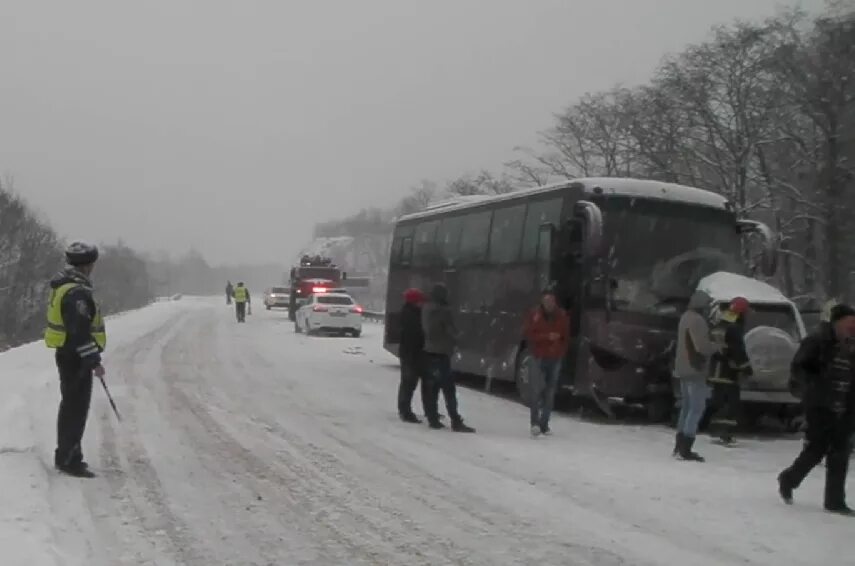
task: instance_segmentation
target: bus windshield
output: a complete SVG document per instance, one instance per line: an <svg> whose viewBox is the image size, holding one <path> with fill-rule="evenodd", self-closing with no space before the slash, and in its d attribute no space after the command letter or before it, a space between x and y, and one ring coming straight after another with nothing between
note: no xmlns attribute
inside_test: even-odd
<svg viewBox="0 0 855 566"><path fill-rule="evenodd" d="M741 238L736 228L734 215L730 212L682 203L674 203L633 198L609 197L604 202L605 235L608 253L607 269L611 282L610 303L615 310L664 315L676 315L682 311L701 278L718 271L742 273L741 250Z"/></svg>

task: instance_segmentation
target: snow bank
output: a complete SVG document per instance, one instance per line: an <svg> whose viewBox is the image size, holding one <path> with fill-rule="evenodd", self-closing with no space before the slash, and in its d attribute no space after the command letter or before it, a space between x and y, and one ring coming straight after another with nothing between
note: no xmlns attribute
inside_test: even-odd
<svg viewBox="0 0 855 566"><path fill-rule="evenodd" d="M73 498L61 486L52 485L57 479L52 472L56 409L59 396L56 373L52 353L39 341L0 353L0 384L3 394L0 404L0 489L0 546L3 566L52 566L66 563L66 554L57 550L57 538L65 535L69 528L66 522L75 518L64 516L52 507L52 501ZM143 309L109 317L107 321L109 340L105 363L109 381L110 352L127 346L176 315L178 311L198 307L203 302L192 300L157 303ZM93 396L93 405L105 401L97 390Z"/></svg>

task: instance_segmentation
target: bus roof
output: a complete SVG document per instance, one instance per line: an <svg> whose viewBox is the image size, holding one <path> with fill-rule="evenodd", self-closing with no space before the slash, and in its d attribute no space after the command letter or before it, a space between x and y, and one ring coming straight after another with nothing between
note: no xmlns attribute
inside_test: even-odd
<svg viewBox="0 0 855 566"><path fill-rule="evenodd" d="M463 210L486 204L530 198L539 194L554 192L573 187L581 187L585 194L617 195L685 203L724 210L728 209L728 200L722 195L705 190L677 184L650 180L610 177L580 178L495 196L482 195L464 196L435 204L422 211L400 217L398 222L433 216L436 213Z"/></svg>

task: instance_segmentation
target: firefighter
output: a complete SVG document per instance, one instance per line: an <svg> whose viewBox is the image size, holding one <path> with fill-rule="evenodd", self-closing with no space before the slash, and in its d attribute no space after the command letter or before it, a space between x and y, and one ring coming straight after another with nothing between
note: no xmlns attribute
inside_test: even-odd
<svg viewBox="0 0 855 566"><path fill-rule="evenodd" d="M238 283L233 292L233 296L235 303L237 321L240 323L245 323L247 309L251 302L250 294L243 282L238 282Z"/></svg>
<svg viewBox="0 0 855 566"><path fill-rule="evenodd" d="M74 241L66 250L67 266L50 283L51 290L48 303L45 342L48 347L56 350L55 357L59 375L61 396L57 421L57 445L54 462L57 470L72 476L84 478L94 477L83 457L81 445L89 410L92 390L93 374L102 379L106 372L101 363L101 355L106 345L106 332L100 310L94 299L90 277L99 254L96 246Z"/></svg>
<svg viewBox="0 0 855 566"><path fill-rule="evenodd" d="M742 297L735 297L724 311L714 308L710 338L721 350L712 356L711 361L709 382L712 388L712 399L713 415L710 423L712 431L718 435L722 443L728 445L734 442L733 433L738 424L740 405L741 380L754 375L747 353L745 343L745 318L750 308L748 300Z"/></svg>

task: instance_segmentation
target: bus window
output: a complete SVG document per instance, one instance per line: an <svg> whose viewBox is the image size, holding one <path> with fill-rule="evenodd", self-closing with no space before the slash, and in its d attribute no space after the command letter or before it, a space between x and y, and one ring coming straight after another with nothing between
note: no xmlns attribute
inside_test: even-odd
<svg viewBox="0 0 855 566"><path fill-rule="evenodd" d="M436 239L437 229L439 225L439 221L430 221L417 226L415 231L413 257L413 265L417 267L433 265L438 256Z"/></svg>
<svg viewBox="0 0 855 566"><path fill-rule="evenodd" d="M442 262L444 266L454 266L457 262L459 254L459 248L464 218L460 216L443 219L440 225L437 238L437 246L442 258Z"/></svg>
<svg viewBox="0 0 855 566"><path fill-rule="evenodd" d="M490 263L497 264L503 264L515 262L519 257L521 238L525 216L525 204L515 206L495 211L492 225L489 248Z"/></svg>
<svg viewBox="0 0 855 566"><path fill-rule="evenodd" d="M537 256L538 237L541 226L546 223L550 223L557 226L560 219L562 199L558 198L543 201L533 202L529 204L525 222L525 226L522 238L522 261L529 261L535 260Z"/></svg>
<svg viewBox="0 0 855 566"><path fill-rule="evenodd" d="M551 283L551 270L552 250L553 228L548 224L540 226L537 232L536 249L538 288L542 290L547 288Z"/></svg>
<svg viewBox="0 0 855 566"><path fill-rule="evenodd" d="M392 266L401 266L401 255L403 239L399 238L394 238L391 246L390 255L390 262Z"/></svg>
<svg viewBox="0 0 855 566"><path fill-rule="evenodd" d="M490 232L490 225L492 217L492 211L486 211L463 216L463 221L466 228L462 233L459 255L459 259L461 263L478 263L483 262L486 258Z"/></svg>
<svg viewBox="0 0 855 566"><path fill-rule="evenodd" d="M402 266L410 266L412 262L413 250L413 238L409 236L402 239L401 247L400 264Z"/></svg>

